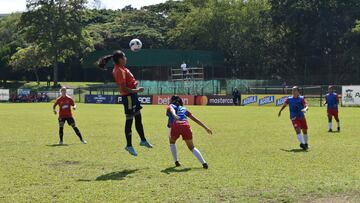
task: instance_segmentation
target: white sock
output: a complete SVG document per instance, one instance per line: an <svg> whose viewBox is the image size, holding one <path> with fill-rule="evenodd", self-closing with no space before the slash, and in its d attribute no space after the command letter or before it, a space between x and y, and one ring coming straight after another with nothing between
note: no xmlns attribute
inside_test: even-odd
<svg viewBox="0 0 360 203"><path fill-rule="evenodd" d="M175 144L170 144L170 148L174 161L174 162L178 161L177 151L176 146Z"/></svg>
<svg viewBox="0 0 360 203"><path fill-rule="evenodd" d="M304 144L304 139L301 133L300 132L297 136L298 139L301 144Z"/></svg>
<svg viewBox="0 0 360 203"><path fill-rule="evenodd" d="M308 144L308 136L309 135L305 134L303 135L305 144Z"/></svg>
<svg viewBox="0 0 360 203"><path fill-rule="evenodd" d="M337 122L337 125L339 129L340 127L340 122Z"/></svg>
<svg viewBox="0 0 360 203"><path fill-rule="evenodd" d="M192 151L192 152L199 161L201 164L207 163L206 162L202 156L200 152L197 148L194 147Z"/></svg>
<svg viewBox="0 0 360 203"><path fill-rule="evenodd" d="M329 129L332 129L332 122L329 122L328 125Z"/></svg>

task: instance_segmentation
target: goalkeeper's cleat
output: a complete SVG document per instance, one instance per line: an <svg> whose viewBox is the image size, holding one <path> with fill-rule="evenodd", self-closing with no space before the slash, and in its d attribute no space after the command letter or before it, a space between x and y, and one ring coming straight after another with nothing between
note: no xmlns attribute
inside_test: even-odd
<svg viewBox="0 0 360 203"><path fill-rule="evenodd" d="M140 144L140 146L143 146L149 148L153 148L152 144L151 144L147 141L141 141Z"/></svg>
<svg viewBox="0 0 360 203"><path fill-rule="evenodd" d="M132 146L127 146L126 148L125 146L125 150L129 152L131 155L136 156L138 155L135 150Z"/></svg>

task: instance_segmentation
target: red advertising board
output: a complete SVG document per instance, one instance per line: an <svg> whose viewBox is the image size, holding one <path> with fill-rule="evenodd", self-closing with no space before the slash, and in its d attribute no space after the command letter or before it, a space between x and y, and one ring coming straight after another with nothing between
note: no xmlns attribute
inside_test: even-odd
<svg viewBox="0 0 360 203"><path fill-rule="evenodd" d="M168 105L170 101L172 95L153 95L152 103L156 105ZM194 100L195 100L194 96L190 95L178 95L182 98L184 105L193 105L195 104Z"/></svg>

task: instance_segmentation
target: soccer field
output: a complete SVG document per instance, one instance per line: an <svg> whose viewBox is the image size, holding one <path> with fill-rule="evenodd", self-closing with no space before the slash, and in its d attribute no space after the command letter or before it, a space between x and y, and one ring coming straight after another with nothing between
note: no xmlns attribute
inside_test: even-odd
<svg viewBox="0 0 360 203"><path fill-rule="evenodd" d="M77 125L88 142L87 146L81 144L70 127L66 125L64 133L65 146L58 146L58 128L57 117L52 113L51 104L0 104L0 161L0 202L260 202L326 202L343 200L353 202L360 202L360 141L359 108L340 108L341 133L327 133L326 108L312 107L307 114L310 150L306 152L299 151L298 143L289 119L288 110L284 111L281 118L277 117L278 108L268 107L224 107L188 106L189 110L208 125L215 133L211 137L200 127L192 123L195 145L202 153L209 165L209 169L205 171L180 139L177 144L182 167L174 168L167 137L165 106L144 106L143 113L145 131L154 148L148 149L138 146L138 137L133 127L133 143L140 156L134 157L125 152L123 105L104 105L78 104L78 110L74 113Z"/></svg>

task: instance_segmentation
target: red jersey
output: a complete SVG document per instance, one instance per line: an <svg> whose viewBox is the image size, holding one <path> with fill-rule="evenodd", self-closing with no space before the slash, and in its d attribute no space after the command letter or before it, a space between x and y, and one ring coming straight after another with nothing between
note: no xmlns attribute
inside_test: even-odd
<svg viewBox="0 0 360 203"><path fill-rule="evenodd" d="M71 107L75 105L73 99L71 97L67 96L63 97L64 96L60 96L56 101L53 106L55 108L58 104L59 106L59 118L72 118Z"/></svg>
<svg viewBox="0 0 360 203"><path fill-rule="evenodd" d="M117 85L118 85L120 93L121 96L125 96L129 94L125 90L124 86L130 88L130 89L134 89L136 88L138 84L131 72L126 67L122 67L116 64L114 67L113 72L113 76Z"/></svg>

